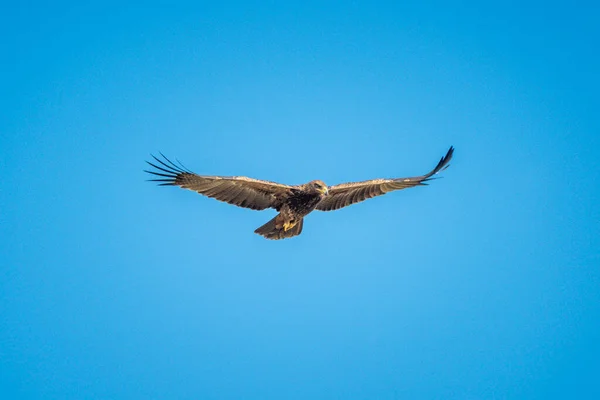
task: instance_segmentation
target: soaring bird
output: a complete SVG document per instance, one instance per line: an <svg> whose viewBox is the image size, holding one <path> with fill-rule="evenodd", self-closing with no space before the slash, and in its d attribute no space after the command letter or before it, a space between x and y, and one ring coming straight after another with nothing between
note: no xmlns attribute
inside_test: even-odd
<svg viewBox="0 0 600 400"><path fill-rule="evenodd" d="M157 178L149 180L160 182L160 185L177 186L234 205L255 210L263 210L269 208L277 210L279 214L254 232L268 239L282 239L297 236L302 232L304 217L314 210L327 211L336 210L392 191L425 185L435 175L447 168L455 149L451 147L435 168L425 175L405 178L378 179L327 186L322 180L314 180L304 184L294 186L240 176L208 176L196 174L186 168L171 161L161 153L162 159L152 155L156 163L146 161L155 170L144 170Z"/></svg>

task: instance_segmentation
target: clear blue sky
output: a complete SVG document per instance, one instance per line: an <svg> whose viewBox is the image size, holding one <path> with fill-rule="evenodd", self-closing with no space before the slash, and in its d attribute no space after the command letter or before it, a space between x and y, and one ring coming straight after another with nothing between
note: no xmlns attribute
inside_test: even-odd
<svg viewBox="0 0 600 400"><path fill-rule="evenodd" d="M95 6L72 3L25 2L4 5L0 18L0 399L599 399L600 395L600 240L599 7L591 2L434 3L428 2L256 2L244 1L179 4L107 2ZM332 213L315 213L306 218L303 235L286 241L267 241L252 232L275 214L237 208L179 189L158 187L146 181L144 160L160 150L201 174L243 175L293 184L319 179L329 183L421 174L431 169L451 144L456 147L455 159L443 178L426 187L401 191Z"/></svg>

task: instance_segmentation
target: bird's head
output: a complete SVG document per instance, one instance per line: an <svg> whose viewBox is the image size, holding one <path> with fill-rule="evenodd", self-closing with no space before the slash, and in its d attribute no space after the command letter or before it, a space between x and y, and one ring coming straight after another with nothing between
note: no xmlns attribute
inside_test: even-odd
<svg viewBox="0 0 600 400"><path fill-rule="evenodd" d="M327 195L328 193L328 188L326 184L323 181L319 180L316 180L309 182L309 186L315 191L321 194L322 195Z"/></svg>

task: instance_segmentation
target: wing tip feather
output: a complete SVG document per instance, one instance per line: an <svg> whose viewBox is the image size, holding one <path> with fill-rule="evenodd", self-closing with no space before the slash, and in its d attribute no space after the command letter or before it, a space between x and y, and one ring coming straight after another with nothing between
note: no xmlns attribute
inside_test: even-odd
<svg viewBox="0 0 600 400"><path fill-rule="evenodd" d="M168 158L161 152L159 153L162 159L152 154L149 155L157 162L146 161L146 163L156 170L142 170L145 172L152 175L162 177L161 179L150 179L147 181L164 182L158 185L163 186L171 185L169 186L177 185L177 181L183 174L191 174L193 173L177 160L182 165L177 165Z"/></svg>

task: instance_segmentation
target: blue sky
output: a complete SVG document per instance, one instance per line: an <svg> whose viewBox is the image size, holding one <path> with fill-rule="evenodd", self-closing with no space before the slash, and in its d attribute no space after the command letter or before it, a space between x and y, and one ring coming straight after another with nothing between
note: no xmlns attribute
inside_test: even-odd
<svg viewBox="0 0 600 400"><path fill-rule="evenodd" d="M379 399L600 398L600 271L600 124L598 120L600 77L598 6L583 2L442 3L342 2L244 2L178 4L105 2L100 5L30 2L5 6L0 19L0 167L0 397L8 399L146 399L150 398L231 399ZM332 213L315 213L306 218L303 235L286 241L267 241L252 232L275 214L240 209L175 188L160 188L146 181L144 160L159 150L201 174L242 175L294 184L320 178L329 184L380 177L411 176L428 172L451 145L456 147L455 159L443 178L426 187L401 191Z"/></svg>

